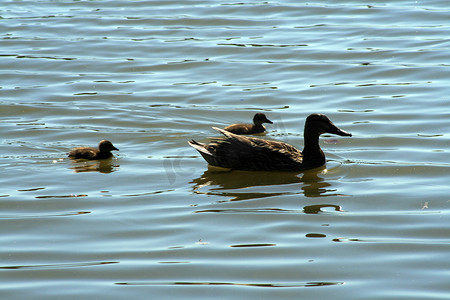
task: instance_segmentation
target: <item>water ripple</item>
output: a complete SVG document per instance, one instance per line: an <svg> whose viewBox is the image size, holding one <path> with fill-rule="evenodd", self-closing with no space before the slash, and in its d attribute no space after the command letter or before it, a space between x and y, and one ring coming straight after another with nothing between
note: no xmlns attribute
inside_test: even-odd
<svg viewBox="0 0 450 300"><path fill-rule="evenodd" d="M76 263L70 263L50 264L32 265L10 266L0 266L0 269L9 270L36 270L57 269L78 268L82 267L86 267L97 266L101 265L116 264L120 262L114 262L108 261L110 262L98 262Z"/></svg>
<svg viewBox="0 0 450 300"><path fill-rule="evenodd" d="M222 282L192 282L187 281L183 282L118 282L114 284L119 285L139 286L156 285L185 285L189 286L194 285L202 286L206 285L213 286L233 286L256 287L282 288L294 288L313 287L317 287L339 285L343 285L345 282L316 282L294 283L244 283Z"/></svg>

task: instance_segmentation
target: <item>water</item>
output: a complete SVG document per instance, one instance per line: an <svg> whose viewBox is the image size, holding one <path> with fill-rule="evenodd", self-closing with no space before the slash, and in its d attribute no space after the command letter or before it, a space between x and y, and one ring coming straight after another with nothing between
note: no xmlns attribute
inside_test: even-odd
<svg viewBox="0 0 450 300"><path fill-rule="evenodd" d="M448 151L450 131L448 41L450 9L445 1L394 1L367 5L353 1L296 2L158 1L3 1L0 7L1 44L0 57L0 133L1 276L0 295L5 299L124 299L172 298L293 299L449 299L449 170ZM327 167L298 174L209 170L201 156L186 144L189 139L206 141L217 134L210 126L223 127L235 122L248 121L260 110L272 120L266 138L281 140L302 148L304 119L312 112L326 113L337 126L354 134L352 138L324 135L320 141L328 160ZM102 139L110 139L120 150L111 161L72 162L64 154L77 145L95 145Z"/></svg>

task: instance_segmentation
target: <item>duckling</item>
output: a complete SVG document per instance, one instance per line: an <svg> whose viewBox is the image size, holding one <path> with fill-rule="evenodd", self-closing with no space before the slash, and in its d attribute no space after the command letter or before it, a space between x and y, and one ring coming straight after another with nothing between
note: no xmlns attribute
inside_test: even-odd
<svg viewBox="0 0 450 300"><path fill-rule="evenodd" d="M87 159L91 160L102 159L110 158L112 155L111 151L115 150L119 151L110 141L106 140L101 140L98 146L98 149L91 147L80 147L72 149L68 154L69 158L80 159Z"/></svg>
<svg viewBox="0 0 450 300"><path fill-rule="evenodd" d="M223 129L225 130L232 133L237 134L242 134L246 135L262 133L266 130L264 126L261 124L266 123L273 124L273 122L268 119L265 115L264 113L256 113L253 118L253 124L233 124L226 127Z"/></svg>
<svg viewBox="0 0 450 300"><path fill-rule="evenodd" d="M330 133L342 136L352 136L352 134L340 129L331 122L328 117L322 114L311 114L306 120L304 130L304 147L302 151L287 143L251 137L247 137L234 134L222 129L214 127L213 128L223 134L223 138L214 138L210 144L204 144L192 140L188 142L190 146L194 147L210 165L229 169L253 171L302 171L322 166L326 162L324 154L319 145L319 136L324 133Z"/></svg>

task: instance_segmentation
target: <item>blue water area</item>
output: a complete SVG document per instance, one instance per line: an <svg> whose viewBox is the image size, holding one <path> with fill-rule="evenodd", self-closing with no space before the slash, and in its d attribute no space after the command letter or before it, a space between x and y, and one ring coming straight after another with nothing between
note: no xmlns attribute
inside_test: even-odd
<svg viewBox="0 0 450 300"><path fill-rule="evenodd" d="M2 299L166 299L447 299L449 294L449 154L450 136L448 38L450 10L446 1L397 1L372 3L328 1L310 3L262 1L244 2L214 1L5 1L0 4L0 208L0 294ZM211 127L221 128L234 123L249 123L256 112L263 112L273 122L259 138L282 141L303 149L305 118L312 113L323 113L340 128L353 134L352 138L324 133L319 142L328 162L322 167L302 172L280 172L221 170L209 167L200 154L187 144L190 139L205 143L222 135ZM66 153L76 146L95 146L105 138L119 149L110 160L70 160Z"/></svg>

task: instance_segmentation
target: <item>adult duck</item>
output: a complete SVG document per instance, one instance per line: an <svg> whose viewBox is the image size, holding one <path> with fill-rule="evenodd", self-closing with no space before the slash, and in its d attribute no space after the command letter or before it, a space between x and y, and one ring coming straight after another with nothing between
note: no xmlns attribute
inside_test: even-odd
<svg viewBox="0 0 450 300"><path fill-rule="evenodd" d="M190 146L194 147L210 165L229 169L255 171L301 171L318 167L324 165L326 161L325 156L319 145L319 136L324 133L329 133L344 136L353 136L349 133L340 129L331 122L328 117L322 114L312 114L306 118L304 133L304 148L302 152L293 146L283 142L268 140L252 137L247 137L234 134L222 129L213 127L226 137L213 139L210 144L205 144L197 142L193 140L189 141Z"/></svg>
<svg viewBox="0 0 450 300"><path fill-rule="evenodd" d="M226 127L223 129L225 130L232 133L246 135L263 133L266 130L265 127L261 124L266 123L273 124L273 122L268 119L265 115L264 113L256 113L253 118L253 124L233 124Z"/></svg>
<svg viewBox="0 0 450 300"><path fill-rule="evenodd" d="M87 159L91 160L102 159L110 158L112 155L111 151L118 150L110 141L106 140L101 140L98 146L98 149L91 147L80 147L72 149L68 154L69 158L80 159Z"/></svg>

